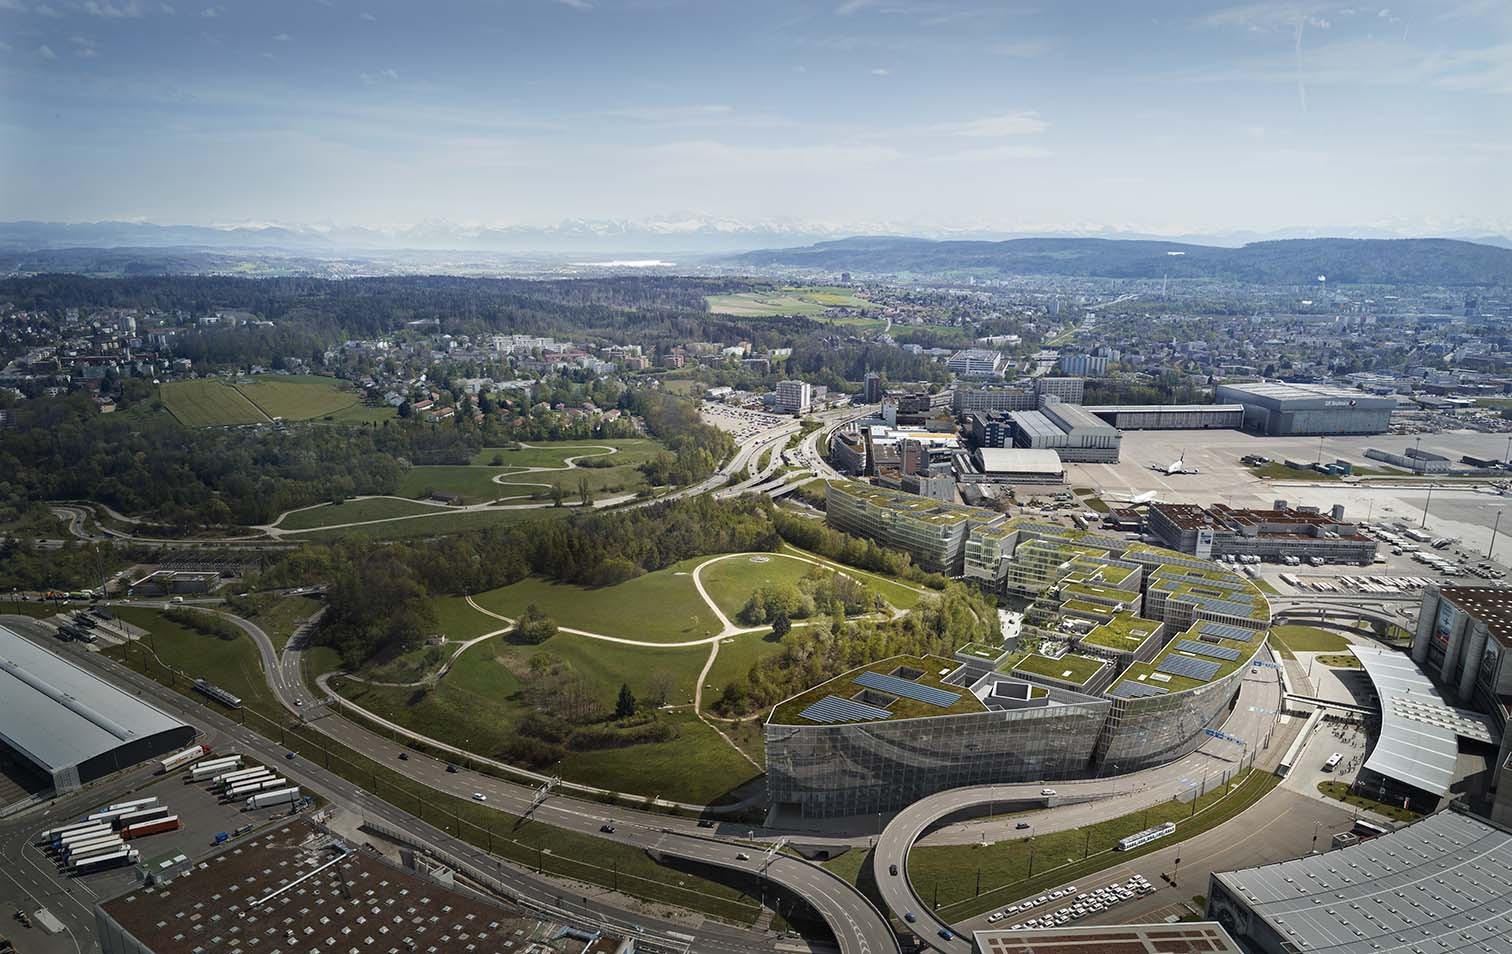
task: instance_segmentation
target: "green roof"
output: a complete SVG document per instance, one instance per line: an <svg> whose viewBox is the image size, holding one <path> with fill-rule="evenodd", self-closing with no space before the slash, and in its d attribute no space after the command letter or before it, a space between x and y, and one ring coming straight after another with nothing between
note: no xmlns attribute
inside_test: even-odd
<svg viewBox="0 0 1512 954"><path fill-rule="evenodd" d="M1187 630L1173 638L1165 648L1149 662L1136 664L1130 667L1117 683L1142 681L1174 693L1196 688L1221 679L1248 665L1255 654L1264 643L1268 630L1260 629L1250 631L1253 635L1247 644L1227 639L1216 645L1239 650L1240 658L1230 661L1204 655L1196 655L1182 652L1177 646L1184 638L1197 643L1204 628L1215 625L1212 621L1202 620L1196 622ZM1211 680L1205 681L1161 672L1161 679L1152 678L1161 662L1172 655L1181 655L1213 662L1219 667ZM1141 674L1147 678L1140 680Z"/></svg>
<svg viewBox="0 0 1512 954"><path fill-rule="evenodd" d="M1163 625L1158 621L1146 619L1127 612L1119 612L1110 621L1095 628L1082 638L1083 643L1119 652L1134 652Z"/></svg>
<svg viewBox="0 0 1512 954"><path fill-rule="evenodd" d="M967 655L988 660L995 660L1004 654L1002 647L995 647L980 643L969 643L955 650L958 655Z"/></svg>
<svg viewBox="0 0 1512 954"><path fill-rule="evenodd" d="M960 695L951 706L943 707L901 696L887 708L892 714L891 721L906 719L953 715L985 711L984 705L968 690L962 687L944 684L939 674L941 670L953 671L961 666L958 662L936 656L899 656L887 658L849 671L811 688L776 705L768 720L770 724L793 725L844 724L846 723L816 723L798 715L812 704L830 695L850 699L868 690L854 681L856 677L865 672L889 674L900 668L909 668L921 671L922 675L913 680L920 685L942 689Z"/></svg>
<svg viewBox="0 0 1512 954"><path fill-rule="evenodd" d="M1015 671L1030 673L1080 686L1084 685L1096 675L1101 668L1110 664L1104 660L1069 652L1057 660L1037 653L1023 657L1014 667Z"/></svg>

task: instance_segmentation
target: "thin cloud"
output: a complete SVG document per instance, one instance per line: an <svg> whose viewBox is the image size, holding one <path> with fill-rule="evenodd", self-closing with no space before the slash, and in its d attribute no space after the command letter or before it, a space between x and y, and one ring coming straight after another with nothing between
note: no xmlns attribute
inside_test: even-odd
<svg viewBox="0 0 1512 954"><path fill-rule="evenodd" d="M592 9L592 3L587 0L557 0L558 4L577 10L586 11Z"/></svg>
<svg viewBox="0 0 1512 954"><path fill-rule="evenodd" d="M44 44L37 48L36 53L39 58L48 61L53 61L58 58L56 53L48 45Z"/></svg>
<svg viewBox="0 0 1512 954"><path fill-rule="evenodd" d="M980 138L994 138L1038 134L1049 128L1049 123L1033 111L1023 111L958 122L937 124L928 130L934 134Z"/></svg>
<svg viewBox="0 0 1512 954"><path fill-rule="evenodd" d="M82 6L83 12L93 16L111 19L136 18L141 17L143 13L140 3L136 0L127 0L123 3L116 3L109 0L87 0Z"/></svg>
<svg viewBox="0 0 1512 954"><path fill-rule="evenodd" d="M989 52L997 56L1012 58L1032 58L1044 55L1050 48L1050 43L1042 38L1035 38L1018 41L999 43L990 47Z"/></svg>
<svg viewBox="0 0 1512 954"><path fill-rule="evenodd" d="M288 42L292 39L290 35L286 33L281 33L274 36L273 39L278 42Z"/></svg>
<svg viewBox="0 0 1512 954"><path fill-rule="evenodd" d="M890 75L890 69L879 67L872 69L870 72L872 76L885 77Z"/></svg>
<svg viewBox="0 0 1512 954"><path fill-rule="evenodd" d="M359 19L369 22L374 22L378 19L375 15L368 11L364 11L359 14Z"/></svg>
<svg viewBox="0 0 1512 954"><path fill-rule="evenodd" d="M1001 145L983 148L962 150L930 157L934 161L959 163L982 162L1002 162L1007 161L1041 159L1050 157L1054 154L1047 148L1029 145Z"/></svg>

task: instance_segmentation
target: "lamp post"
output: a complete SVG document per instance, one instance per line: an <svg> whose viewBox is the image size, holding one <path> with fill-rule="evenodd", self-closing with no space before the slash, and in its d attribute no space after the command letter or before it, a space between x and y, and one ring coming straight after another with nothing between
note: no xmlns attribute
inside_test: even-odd
<svg viewBox="0 0 1512 954"><path fill-rule="evenodd" d="M1492 554L1494 550L1499 522L1502 515L1503 511L1499 510L1496 515L1493 525L1493 529L1489 546L1486 555L1488 560L1492 559Z"/></svg>
<svg viewBox="0 0 1512 954"><path fill-rule="evenodd" d="M1434 485L1430 482L1427 489L1427 495L1425 500L1423 516L1420 525L1420 529L1426 527L1426 520L1428 515L1432 492Z"/></svg>

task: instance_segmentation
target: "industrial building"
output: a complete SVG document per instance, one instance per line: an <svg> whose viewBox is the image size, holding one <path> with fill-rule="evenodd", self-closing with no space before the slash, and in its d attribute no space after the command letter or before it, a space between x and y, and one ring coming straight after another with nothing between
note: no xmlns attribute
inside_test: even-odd
<svg viewBox="0 0 1512 954"><path fill-rule="evenodd" d="M974 471L960 475L962 481L969 483L1022 484L1028 485L1065 483L1065 472L1058 453L1054 450L1042 449L994 448L980 447L971 452Z"/></svg>
<svg viewBox="0 0 1512 954"><path fill-rule="evenodd" d="M1370 447L1363 453L1366 458L1376 460L1420 474L1446 474L1452 469L1452 461L1446 456L1414 448L1409 448L1401 454Z"/></svg>
<svg viewBox="0 0 1512 954"><path fill-rule="evenodd" d="M960 377L979 378L988 378L1001 377L1007 364L1006 360L1000 352L984 349L966 349L954 353L947 361L947 368L953 374Z"/></svg>
<svg viewBox="0 0 1512 954"><path fill-rule="evenodd" d="M971 527L1000 525L1007 517L995 511L952 504L854 482L830 481L826 490L827 521L831 526L908 552L919 566L929 571L957 575L962 573L967 532Z"/></svg>
<svg viewBox="0 0 1512 954"><path fill-rule="evenodd" d="M1271 615L1265 597L1251 582L1212 563L1147 545L1021 517L964 526L966 575L989 586L1032 597L1019 639L1032 639L1033 653L1002 645L971 644L956 651L955 659L895 657L859 667L775 705L764 728L768 791L773 805L811 818L895 810L935 792L966 785L1085 778L1105 769L1125 773L1178 759L1204 744L1207 729L1222 723L1264 642Z"/></svg>
<svg viewBox="0 0 1512 954"><path fill-rule="evenodd" d="M1243 428L1244 408L1241 404L1216 404L1210 405L1089 405L1084 409L1121 431L1140 430L1172 430L1239 429Z"/></svg>
<svg viewBox="0 0 1512 954"><path fill-rule="evenodd" d="M635 948L630 939L573 924L544 920L484 899L480 892L456 886L460 879L449 869L428 862L429 877L391 863L374 851L353 847L319 827L299 822L251 836L191 867L188 873L161 884L139 886L95 906L96 933L102 954L215 954L265 950L271 954L303 952L425 952L429 954L475 954L511 951L562 951L565 939L581 954L630 954Z"/></svg>
<svg viewBox="0 0 1512 954"><path fill-rule="evenodd" d="M1038 405L1038 397L1032 389L1014 386L986 387L959 386L955 389L952 396L952 411L958 417L963 418L974 412L988 412L1036 409Z"/></svg>
<svg viewBox="0 0 1512 954"><path fill-rule="evenodd" d="M1194 505L1157 503L1148 508L1148 528L1167 547L1206 559L1233 556L1257 556L1264 560L1280 562L1291 556L1305 560L1316 556L1330 563L1369 565L1375 558L1377 541L1360 533L1355 524L1345 521L1343 507L1336 507L1330 516L1311 508L1287 508L1279 504L1273 509L1239 509L1218 503L1206 508Z"/></svg>
<svg viewBox="0 0 1512 954"><path fill-rule="evenodd" d="M131 694L125 692L0 625L0 743L49 780L55 793L72 791L88 783L157 756L184 748L196 735L194 729Z"/></svg>
<svg viewBox="0 0 1512 954"><path fill-rule="evenodd" d="M1396 398L1370 395L1359 391L1325 385L1265 382L1246 384L1223 384L1216 388L1216 402L1243 405L1243 429L1272 436L1363 435L1384 433L1388 430L1391 413L1396 407Z"/></svg>
<svg viewBox="0 0 1512 954"><path fill-rule="evenodd" d="M1489 778L1495 797L1492 818L1500 823L1512 825L1512 734L1507 731L1512 718L1512 587L1440 587L1432 584L1424 590L1412 652L1412 661L1445 686L1458 704L1485 715L1494 734L1502 740Z"/></svg>
<svg viewBox="0 0 1512 954"><path fill-rule="evenodd" d="M1372 840L1275 864L1211 875L1207 892L1206 917L1219 922L1249 953L1274 954L1325 951L1335 954L1429 954L1512 954L1512 831L1461 811L1444 811Z"/></svg>
<svg viewBox="0 0 1512 954"><path fill-rule="evenodd" d="M1118 430L1078 405L1051 400L1044 403L1041 411L1009 411L1013 446L1026 449L1054 450L1063 461L1085 463L1117 463L1120 455L1121 435Z"/></svg>
<svg viewBox="0 0 1512 954"><path fill-rule="evenodd" d="M807 414L813 403L813 387L806 382L797 380L783 380L776 384L776 410L781 413L798 414Z"/></svg>

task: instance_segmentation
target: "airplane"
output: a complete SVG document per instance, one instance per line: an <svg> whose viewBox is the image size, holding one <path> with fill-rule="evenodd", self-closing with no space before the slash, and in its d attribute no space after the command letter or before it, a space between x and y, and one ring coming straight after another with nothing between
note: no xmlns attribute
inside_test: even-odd
<svg viewBox="0 0 1512 954"><path fill-rule="evenodd" d="M1197 468L1187 466L1184 461L1184 448L1177 460L1166 466L1151 465L1151 469L1166 476L1183 475L1196 475L1200 472Z"/></svg>

